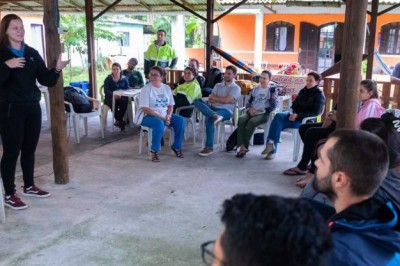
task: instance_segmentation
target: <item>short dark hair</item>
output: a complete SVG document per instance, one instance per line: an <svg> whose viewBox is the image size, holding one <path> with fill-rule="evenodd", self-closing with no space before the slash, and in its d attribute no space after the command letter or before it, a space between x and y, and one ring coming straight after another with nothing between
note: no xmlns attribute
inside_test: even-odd
<svg viewBox="0 0 400 266"><path fill-rule="evenodd" d="M385 143L388 149L389 153L389 168L394 168L400 166L400 135L396 130L393 125L392 120L385 119L383 114L382 118L368 118L363 121L360 125L360 129L370 132L376 135L382 139Z"/></svg>
<svg viewBox="0 0 400 266"><path fill-rule="evenodd" d="M156 31L158 32L156 33L163 32L164 32L165 35L167 35L166 31L164 29L160 29Z"/></svg>
<svg viewBox="0 0 400 266"><path fill-rule="evenodd" d="M190 57L189 62L191 61L195 61L198 69L200 65L200 62L195 58L191 58Z"/></svg>
<svg viewBox="0 0 400 266"><path fill-rule="evenodd" d="M191 67L187 67L183 70L187 70L191 71L191 72L195 78L196 76L196 70Z"/></svg>
<svg viewBox="0 0 400 266"><path fill-rule="evenodd" d="M299 199L292 199L275 196L258 196L251 194L238 194L223 203L223 213L221 219L225 226L225 230L221 236L221 244L224 255L225 264L231 266L262 266L267 265L271 266L292 265L307 266L324 265L325 257L332 246L330 231L323 219L307 202Z"/></svg>
<svg viewBox="0 0 400 266"><path fill-rule="evenodd" d="M116 66L121 70L122 69L120 64L116 62L112 64L112 67Z"/></svg>
<svg viewBox="0 0 400 266"><path fill-rule="evenodd" d="M364 80L362 80L360 84L361 85L369 92L372 92L371 98L378 98L378 94L377 85L375 81L368 79Z"/></svg>
<svg viewBox="0 0 400 266"><path fill-rule="evenodd" d="M272 75L271 71L267 70L264 70L260 73L262 74L266 74L270 77L268 78L271 79Z"/></svg>
<svg viewBox="0 0 400 266"><path fill-rule="evenodd" d="M235 66L231 65L230 65L226 67L226 70L231 70L234 74L235 76L237 73L237 68Z"/></svg>
<svg viewBox="0 0 400 266"><path fill-rule="evenodd" d="M317 80L318 84L322 79L322 77L318 72L312 71L308 73L307 76L313 76L316 82Z"/></svg>
<svg viewBox="0 0 400 266"><path fill-rule="evenodd" d="M155 70L158 71L161 76L164 76L165 75L165 71L162 67L158 66L154 66L150 68L150 72L151 70Z"/></svg>
<svg viewBox="0 0 400 266"><path fill-rule="evenodd" d="M372 196L387 174L389 162L388 150L384 142L377 136L369 132L362 130L354 130L340 129L332 133L329 137L337 140L333 147L328 150L327 155L331 164L330 169L331 173L341 171L347 174L350 179L352 193L356 196Z"/></svg>
<svg viewBox="0 0 400 266"><path fill-rule="evenodd" d="M135 58L130 58L128 62L129 64L129 62L133 62L137 65L138 64L138 60Z"/></svg>
<svg viewBox="0 0 400 266"><path fill-rule="evenodd" d="M14 20L18 20L22 21L22 20L18 15L14 14L8 14L2 18L0 25L0 46L2 47L6 47L10 45L10 43L7 35L6 32L8 28L11 21Z"/></svg>

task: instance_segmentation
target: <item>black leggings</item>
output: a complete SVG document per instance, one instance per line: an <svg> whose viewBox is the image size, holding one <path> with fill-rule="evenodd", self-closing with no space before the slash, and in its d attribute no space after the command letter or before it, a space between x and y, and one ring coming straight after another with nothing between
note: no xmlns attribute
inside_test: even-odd
<svg viewBox="0 0 400 266"><path fill-rule="evenodd" d="M15 178L16 164L21 151L21 158L20 158L23 175L24 186L27 187L34 185L33 176L34 178L35 152L39 139L41 128L41 109L39 103L27 106L14 104L0 103L0 130L3 147L3 155L1 159L0 169L6 195L13 195L15 192Z"/></svg>
<svg viewBox="0 0 400 266"><path fill-rule="evenodd" d="M123 96L119 99L115 99L115 110L114 117L116 121L122 122L127 109L128 103L128 97L125 97ZM104 102L105 105L109 106L109 107L112 111L112 97L105 97Z"/></svg>
<svg viewBox="0 0 400 266"><path fill-rule="evenodd" d="M316 144L319 140L327 138L331 132L335 130L332 128L322 128L322 123L313 123L311 124L306 124L302 125L299 129L299 133L302 140L304 144L303 150L302 157L300 161L297 166L300 169L305 171L312 157L315 152Z"/></svg>

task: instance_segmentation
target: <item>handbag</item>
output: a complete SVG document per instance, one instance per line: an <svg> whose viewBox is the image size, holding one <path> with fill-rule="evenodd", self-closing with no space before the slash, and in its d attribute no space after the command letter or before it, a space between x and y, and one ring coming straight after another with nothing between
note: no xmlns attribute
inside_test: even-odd
<svg viewBox="0 0 400 266"><path fill-rule="evenodd" d="M133 118L133 123L139 126L141 125L144 115L144 112L142 108L139 108L135 115L134 120Z"/></svg>

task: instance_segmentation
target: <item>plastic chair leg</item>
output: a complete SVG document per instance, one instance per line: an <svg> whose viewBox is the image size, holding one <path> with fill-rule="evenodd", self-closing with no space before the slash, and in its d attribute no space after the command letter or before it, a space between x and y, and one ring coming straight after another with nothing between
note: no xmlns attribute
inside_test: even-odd
<svg viewBox="0 0 400 266"><path fill-rule="evenodd" d="M79 123L79 119L76 115L72 117L73 122L74 132L76 143L80 143L80 136Z"/></svg>
<svg viewBox="0 0 400 266"><path fill-rule="evenodd" d="M4 202L4 197L3 190L4 189L0 188L0 214L2 223L6 223L6 218Z"/></svg>

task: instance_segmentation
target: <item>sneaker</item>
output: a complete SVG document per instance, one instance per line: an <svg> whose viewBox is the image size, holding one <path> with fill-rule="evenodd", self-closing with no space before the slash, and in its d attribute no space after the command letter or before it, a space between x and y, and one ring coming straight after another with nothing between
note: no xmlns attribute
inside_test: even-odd
<svg viewBox="0 0 400 266"><path fill-rule="evenodd" d="M4 206L5 204L5 206L15 210L20 210L25 209L29 206L22 201L21 200L16 194L9 196L5 196Z"/></svg>
<svg viewBox="0 0 400 266"><path fill-rule="evenodd" d="M198 154L201 156L205 157L210 155L214 152L213 149L214 148L206 147Z"/></svg>
<svg viewBox="0 0 400 266"><path fill-rule="evenodd" d="M126 123L123 121L121 121L120 124L120 130L123 131L125 130Z"/></svg>
<svg viewBox="0 0 400 266"><path fill-rule="evenodd" d="M25 196L38 197L42 198L49 197L50 195L50 193L46 191L44 191L34 185L28 188L23 187L23 195Z"/></svg>
<svg viewBox="0 0 400 266"><path fill-rule="evenodd" d="M263 150L261 154L263 155L267 155L271 152L275 150L275 148L274 143L272 143L268 142L266 145L265 149Z"/></svg>
<svg viewBox="0 0 400 266"><path fill-rule="evenodd" d="M275 158L276 153L271 152L264 158L267 160L271 160Z"/></svg>
<svg viewBox="0 0 400 266"><path fill-rule="evenodd" d="M213 115L214 125L216 125L223 120L223 117L219 115L215 114Z"/></svg>

